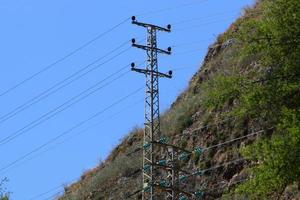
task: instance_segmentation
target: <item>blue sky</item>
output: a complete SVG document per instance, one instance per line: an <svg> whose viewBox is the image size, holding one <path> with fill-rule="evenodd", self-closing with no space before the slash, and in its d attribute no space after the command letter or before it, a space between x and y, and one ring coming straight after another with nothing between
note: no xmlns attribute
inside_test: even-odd
<svg viewBox="0 0 300 200"><path fill-rule="evenodd" d="M209 46L219 34L226 30L230 23L240 15L243 7L253 4L253 0L224 1L216 0L192 0L182 1L178 0L150 1L139 0L119 1L115 0L105 1L90 0L86 1L62 0L41 1L35 0L0 0L0 22L1 26L0 41L0 77L1 93L50 64L66 55L86 42L132 15L137 15L137 20L165 26L172 23L172 33L158 33L158 43L160 48L166 48L173 45L173 56L159 56L159 67L162 72L175 68L173 80L161 80L161 111L165 110L186 87L189 80L199 67ZM11 200L26 200L59 185L68 184L79 177L84 171L97 165L101 160L105 159L108 154L133 127L143 123L143 89L129 98L104 112L89 122L69 133L55 142L6 170L0 172L0 177L8 177L9 181L6 186L11 193ZM138 88L144 86L144 76L131 72L126 75L41 124L35 127L8 143L0 146L0 169L89 117L98 111L102 110ZM116 29L70 57L12 91L0 97L0 118L19 106L121 44L134 37L140 40L146 37L145 29L133 25L128 21ZM139 63L145 59L145 55L143 51L136 49L131 49L123 54L36 104L5 121L0 121L0 140L18 131L44 114L50 111L122 67L134 61ZM46 199L58 190L35 199ZM78 136L77 134L89 127L89 129ZM130 47L129 42L123 49Z"/></svg>

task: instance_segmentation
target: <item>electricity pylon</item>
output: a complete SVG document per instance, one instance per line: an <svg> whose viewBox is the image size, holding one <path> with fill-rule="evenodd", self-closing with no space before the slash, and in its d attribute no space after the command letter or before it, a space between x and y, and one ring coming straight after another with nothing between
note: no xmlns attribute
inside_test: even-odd
<svg viewBox="0 0 300 200"><path fill-rule="evenodd" d="M166 32L170 32L171 26L169 25L165 28L150 24L138 22L134 16L132 18L132 24L138 25L143 27L147 29L147 45L135 44L135 39L132 39L132 46L138 48L145 50L147 55L147 65L145 69L140 69L136 68L133 62L131 70L133 71L145 74L146 78L146 84L145 107L145 122L143 147L143 200L153 200L155 195L154 192L154 184L157 179L155 178L156 174L153 164L155 163L154 146L154 142L159 140L160 135L161 137L160 128L160 123L159 100L159 77L172 78L172 70L167 74L162 73L158 71L158 53L170 55L171 54L171 50L170 46L167 50L157 48L157 32L160 31Z"/></svg>
<svg viewBox="0 0 300 200"><path fill-rule="evenodd" d="M159 93L159 77L172 78L172 70L167 74L159 72L158 67L158 53L170 55L171 53L171 47L169 47L165 50L157 48L157 40L156 36L158 31L169 32L171 31L171 25L167 25L167 28L160 27L156 25L138 22L134 16L132 18L132 24L133 24L147 28L147 45L136 44L134 39L132 39L132 46L138 48L145 50L147 55L147 65L145 69L140 69L136 68L133 62L131 66L131 70L140 73L145 74L146 78L145 112L145 124L143 142L143 169L142 167L143 179L142 196L143 200L153 200L157 199L176 200L185 200L187 197L192 198L198 197L202 193L192 192L187 192L181 189L181 182L186 180L188 177L198 175L198 172L190 174L186 171L182 170L183 163L187 160L190 155L202 153L200 148L193 151L189 151L174 145L167 143L167 138L162 135L160 131ZM159 150L163 150L163 155L160 155Z"/></svg>

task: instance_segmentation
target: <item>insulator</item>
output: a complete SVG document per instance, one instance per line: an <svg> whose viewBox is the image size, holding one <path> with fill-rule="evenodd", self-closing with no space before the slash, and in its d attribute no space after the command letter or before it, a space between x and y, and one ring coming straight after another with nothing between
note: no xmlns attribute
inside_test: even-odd
<svg viewBox="0 0 300 200"><path fill-rule="evenodd" d="M166 165L167 162L164 158L163 160L159 160L158 163L160 165Z"/></svg>
<svg viewBox="0 0 300 200"><path fill-rule="evenodd" d="M185 175L180 175L179 178L180 181L186 181L187 180L187 176Z"/></svg>
<svg viewBox="0 0 300 200"><path fill-rule="evenodd" d="M173 48L169 47L167 49L170 53L172 49Z"/></svg>
<svg viewBox="0 0 300 200"><path fill-rule="evenodd" d="M180 195L179 200L187 200L187 197L185 196L181 196Z"/></svg>
<svg viewBox="0 0 300 200"><path fill-rule="evenodd" d="M195 172L191 175L198 176L202 176L203 175L203 171L200 170Z"/></svg>
<svg viewBox="0 0 300 200"><path fill-rule="evenodd" d="M160 180L159 185L163 187L167 187L168 186L168 182L165 180Z"/></svg>
<svg viewBox="0 0 300 200"><path fill-rule="evenodd" d="M133 45L134 44L135 44L136 41L134 37L131 41Z"/></svg>
<svg viewBox="0 0 300 200"><path fill-rule="evenodd" d="M171 77L173 73L173 72L171 69L169 72L168 72Z"/></svg>
<svg viewBox="0 0 300 200"><path fill-rule="evenodd" d="M143 169L145 170L143 171L150 172L151 167L152 166L148 164L146 165L145 165Z"/></svg>
<svg viewBox="0 0 300 200"><path fill-rule="evenodd" d="M167 138L165 137L161 137L159 140L160 143L165 144L167 143Z"/></svg>
<svg viewBox="0 0 300 200"><path fill-rule="evenodd" d="M178 158L178 159L182 161L186 161L188 157L189 156L185 153L183 153L179 155Z"/></svg>
<svg viewBox="0 0 300 200"><path fill-rule="evenodd" d="M198 191L194 193L196 198L202 198L204 196L204 192L202 191Z"/></svg>
<svg viewBox="0 0 300 200"><path fill-rule="evenodd" d="M194 151L193 151L196 156L200 156L203 152L203 149L199 147L197 147L197 149L196 147Z"/></svg>
<svg viewBox="0 0 300 200"><path fill-rule="evenodd" d="M143 188L144 193L145 192L149 192L151 188L150 186L147 186Z"/></svg>
<svg viewBox="0 0 300 200"><path fill-rule="evenodd" d="M132 21L135 21L137 19L135 18L137 17L133 16L131 17Z"/></svg>
<svg viewBox="0 0 300 200"><path fill-rule="evenodd" d="M171 29L171 25L169 23L167 26L167 29L171 30L169 29Z"/></svg>
<svg viewBox="0 0 300 200"><path fill-rule="evenodd" d="M148 150L150 148L151 144L152 143L145 143L143 146L144 150Z"/></svg>
<svg viewBox="0 0 300 200"><path fill-rule="evenodd" d="M133 68L135 67L135 63L133 61L131 64L132 69Z"/></svg>

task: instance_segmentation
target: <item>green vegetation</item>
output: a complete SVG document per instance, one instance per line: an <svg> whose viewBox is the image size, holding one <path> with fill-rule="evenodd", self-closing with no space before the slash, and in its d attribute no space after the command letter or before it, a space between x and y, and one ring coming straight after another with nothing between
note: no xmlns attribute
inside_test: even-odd
<svg viewBox="0 0 300 200"><path fill-rule="evenodd" d="M181 94L169 110L161 116L162 133L167 135L171 141L172 135L179 134L186 130L208 125L205 129L196 131L192 136L176 137L172 142L190 150L198 145L209 146L259 130L267 130L262 134L260 134L256 142L244 141L241 150L238 142L220 150L210 151L206 154L207 161L195 157L191 168L199 167L204 168L212 167L212 163L221 162L240 157L239 152L245 158L251 161L248 169L238 168L228 175L228 180L245 173L251 179L240 185L233 192L230 188L224 189L230 193L224 198L233 199L275 199L281 197L284 191L299 191L300 187L300 68L300 7L299 0L260 0L254 7L245 9L245 14L241 17L223 34L219 36L217 41L209 51L201 70L194 76L185 92ZM123 155L132 151L141 144L142 130L136 129L112 152L108 159L97 168L83 175L80 181L67 188L62 200L91 199L119 199L124 197L128 191L134 191L139 189L141 176L129 174L136 168L141 165L140 152L136 152L129 157ZM201 182L213 187L215 182L224 180L222 172L215 172L210 176L202 177ZM232 119L216 126L210 126L223 119Z"/></svg>
<svg viewBox="0 0 300 200"><path fill-rule="evenodd" d="M232 104L231 115L238 116L242 119L252 119L256 118L260 119L260 126L264 129L272 129L272 136L265 135L257 142L242 149L241 151L244 157L258 163L249 169L251 179L237 188L237 192L250 199L269 199L269 195L281 195L287 186L296 182L300 185L300 77L300 6L298 0L264 0L261 4L264 11L261 18L253 18L241 23L240 30L235 36L243 44L239 56L238 56L242 63L256 56L256 67L249 69L242 75L233 70L231 74L224 75L220 75L205 84L204 89L207 95L203 99L204 107L218 109L227 104ZM231 103L236 100L235 104Z"/></svg>
<svg viewBox="0 0 300 200"><path fill-rule="evenodd" d="M4 185L8 180L9 179L5 178L1 180L0 183L0 200L9 200L9 194L4 187Z"/></svg>

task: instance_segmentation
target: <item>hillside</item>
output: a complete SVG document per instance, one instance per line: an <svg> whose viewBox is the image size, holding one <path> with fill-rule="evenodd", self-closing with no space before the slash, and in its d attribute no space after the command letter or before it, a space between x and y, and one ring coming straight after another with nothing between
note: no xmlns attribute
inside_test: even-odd
<svg viewBox="0 0 300 200"><path fill-rule="evenodd" d="M256 3L253 7L245 9L241 17L232 24L225 33L221 34L209 48L206 56L199 70L190 81L187 89L178 97L169 110L162 114L162 133L168 137L169 143L176 144L184 148L192 150L198 147L214 147L206 151L200 156L190 156L185 169L190 170L198 168L205 169L221 166L207 172L200 177L191 179L185 189L194 190L201 189L205 192L203 199L216 199L220 198L229 199L300 199L300 96L300 66L300 9L298 0L263 0ZM97 167L83 174L78 182L66 187L64 195L59 200L141 199L141 193L131 194L141 189L141 149L143 130L136 128L114 149L106 160Z"/></svg>

